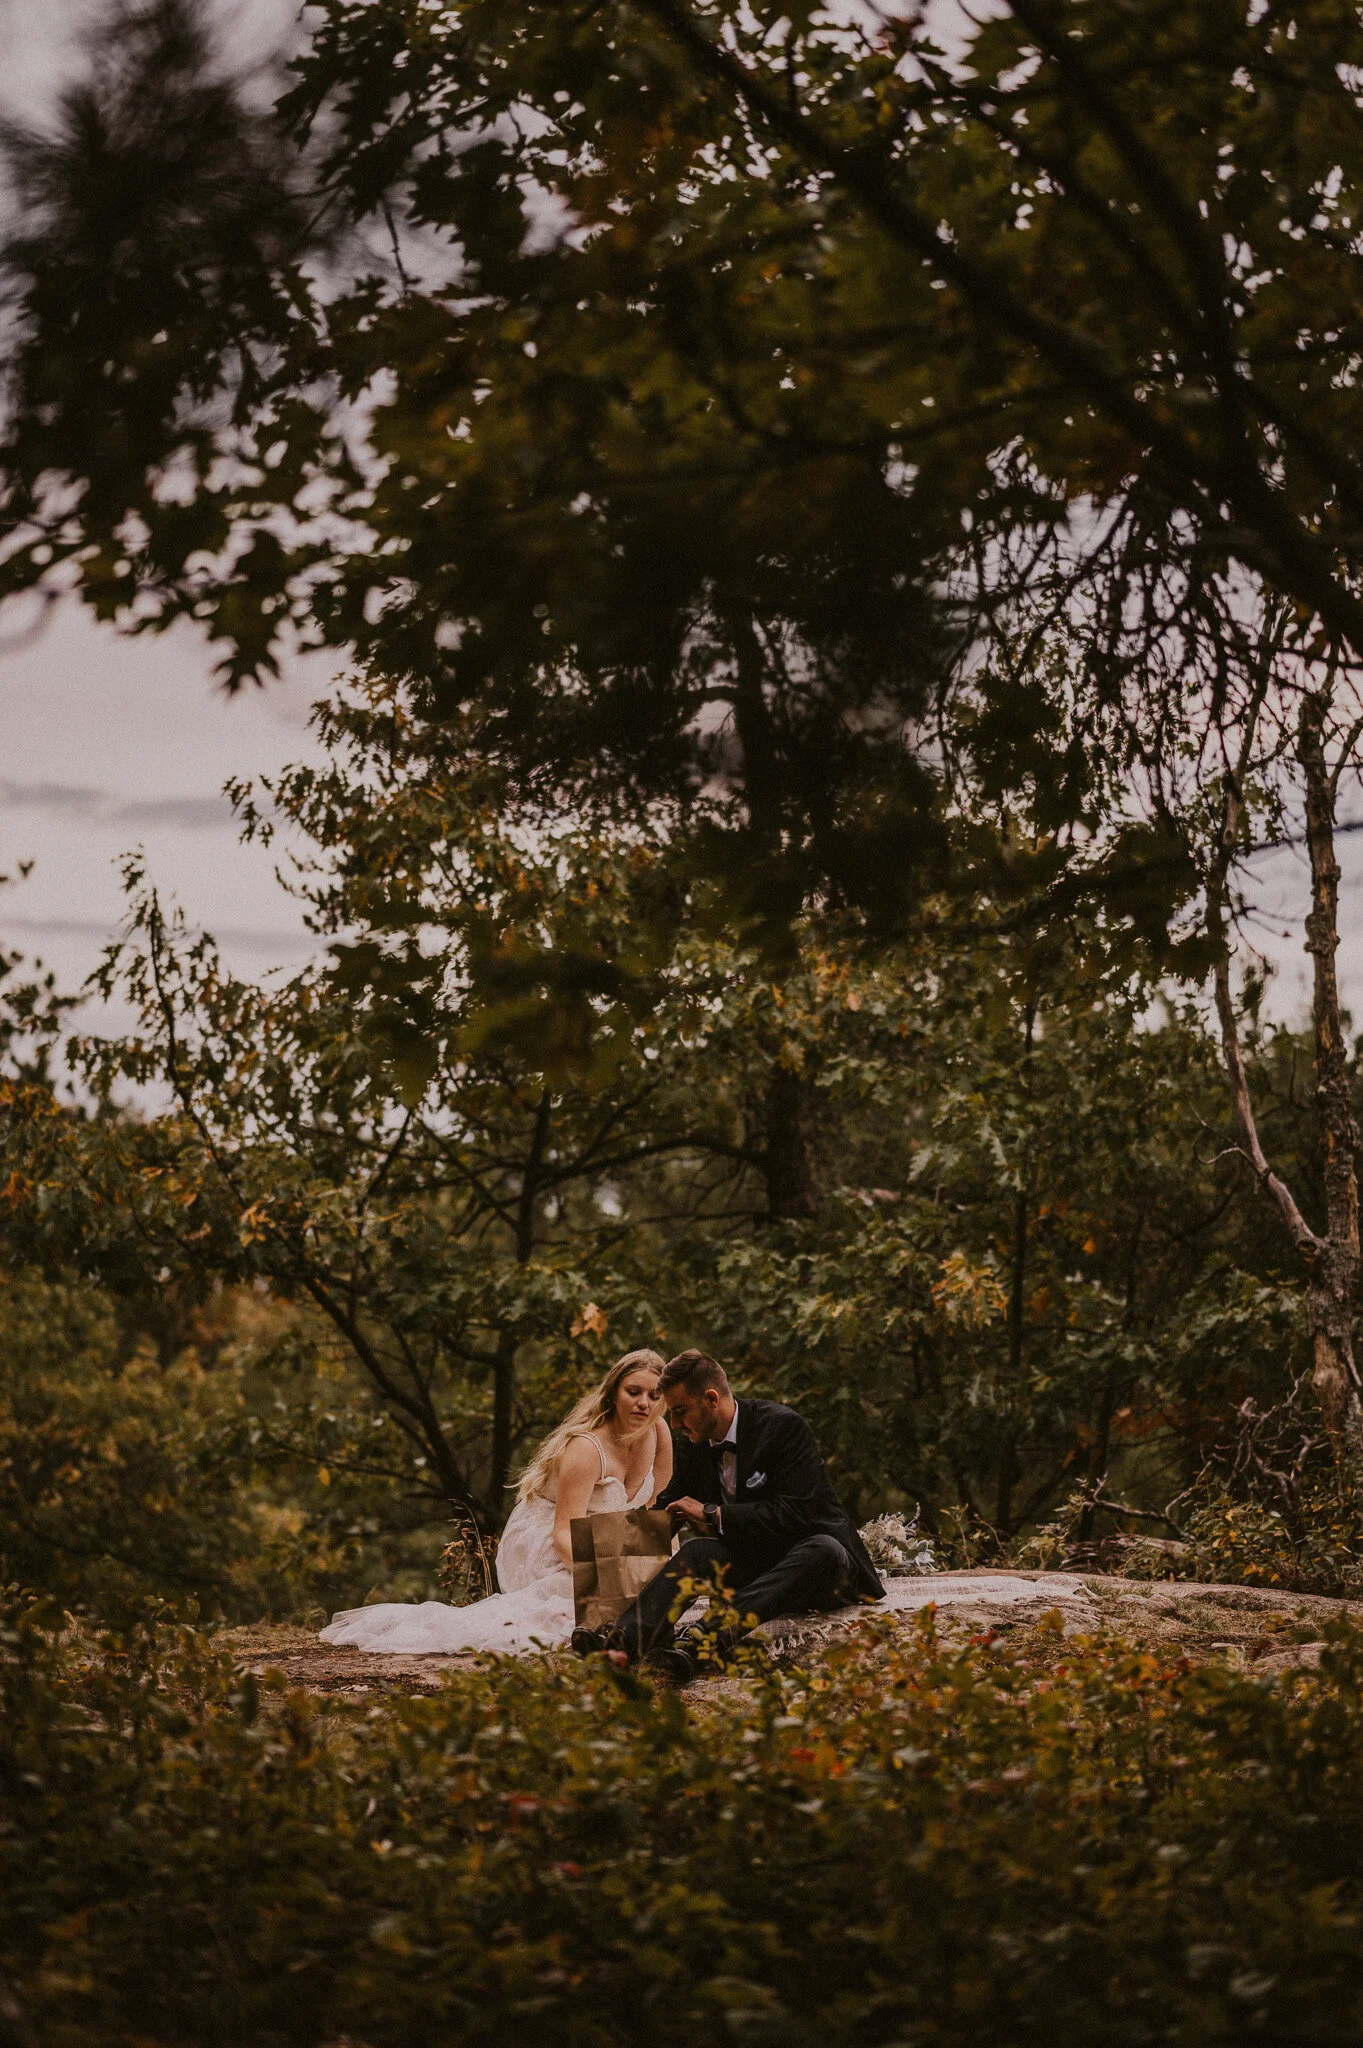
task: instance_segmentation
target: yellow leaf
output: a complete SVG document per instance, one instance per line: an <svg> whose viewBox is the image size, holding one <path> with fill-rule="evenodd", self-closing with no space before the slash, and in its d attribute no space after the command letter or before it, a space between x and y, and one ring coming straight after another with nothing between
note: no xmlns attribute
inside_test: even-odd
<svg viewBox="0 0 1363 2048"><path fill-rule="evenodd" d="M990 1267L974 1265L964 1253L955 1252L941 1262L939 1277L930 1291L934 1305L947 1322L973 1330L982 1329L1007 1307L1007 1300L996 1274Z"/></svg>
<svg viewBox="0 0 1363 2048"><path fill-rule="evenodd" d="M324 1465L318 1467L318 1480L325 1487L330 1485L331 1481L331 1476L328 1468Z"/></svg>
<svg viewBox="0 0 1363 2048"><path fill-rule="evenodd" d="M570 1334L576 1338L587 1332L597 1337L604 1336L608 1327L608 1317L595 1303L588 1303L579 1309L578 1313L571 1326Z"/></svg>

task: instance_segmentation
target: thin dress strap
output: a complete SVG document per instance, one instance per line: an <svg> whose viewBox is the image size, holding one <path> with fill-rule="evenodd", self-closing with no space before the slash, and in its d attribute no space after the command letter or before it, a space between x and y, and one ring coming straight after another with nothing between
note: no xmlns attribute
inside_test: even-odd
<svg viewBox="0 0 1363 2048"><path fill-rule="evenodd" d="M601 1468L601 1483L605 1483L610 1476L607 1471L604 1449L600 1441L593 1432L589 1432L590 1438L598 1452Z"/></svg>

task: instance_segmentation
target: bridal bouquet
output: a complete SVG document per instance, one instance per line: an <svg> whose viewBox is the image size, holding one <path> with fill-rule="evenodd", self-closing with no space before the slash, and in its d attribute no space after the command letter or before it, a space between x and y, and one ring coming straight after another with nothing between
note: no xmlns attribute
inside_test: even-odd
<svg viewBox="0 0 1363 2048"><path fill-rule="evenodd" d="M859 1533L875 1568L883 1577L928 1575L937 1571L938 1567L930 1541L918 1534L918 1516L916 1511L911 1523L898 1513L885 1514L864 1525Z"/></svg>

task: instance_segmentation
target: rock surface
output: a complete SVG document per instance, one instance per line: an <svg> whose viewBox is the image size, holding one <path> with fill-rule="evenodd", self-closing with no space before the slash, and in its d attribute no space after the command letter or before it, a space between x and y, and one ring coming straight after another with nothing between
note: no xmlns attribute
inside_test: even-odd
<svg viewBox="0 0 1363 2048"><path fill-rule="evenodd" d="M1058 1612L1065 1633L1122 1637L1136 1646L1203 1659L1218 1658L1269 1676L1318 1662L1323 1626L1339 1613L1363 1620L1363 1604L1261 1588L1056 1573L978 1569L888 1580L886 1603L770 1623L758 1633L776 1658L803 1657L868 1614L893 1615L909 1626L925 1606L935 1606L942 1634L951 1640L990 1633L1029 1636L1045 1616ZM392 1656L325 1646L310 1627L265 1625L229 1631L220 1639L247 1670L279 1670L293 1687L344 1694L429 1693L438 1690L444 1671L474 1668L479 1660L471 1656Z"/></svg>

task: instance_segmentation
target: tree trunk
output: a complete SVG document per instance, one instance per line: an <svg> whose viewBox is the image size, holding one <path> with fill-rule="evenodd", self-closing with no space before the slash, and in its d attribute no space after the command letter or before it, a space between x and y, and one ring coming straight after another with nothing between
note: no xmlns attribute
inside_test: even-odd
<svg viewBox="0 0 1363 2048"><path fill-rule="evenodd" d="M1313 1345L1313 1387L1342 1469L1363 1498L1363 1411L1353 1347L1353 1320L1360 1265L1359 1204L1357 1169L1358 1128L1352 1112L1349 1071L1341 1024L1337 975L1339 867L1333 838L1337 777L1327 767L1323 729L1329 701L1319 693L1305 698L1300 717L1298 757L1305 778L1307 838L1312 882L1312 909L1306 921L1306 948L1313 960L1313 1010L1317 1105L1322 1148L1326 1230L1311 1266L1307 1316Z"/></svg>
<svg viewBox="0 0 1363 2048"><path fill-rule="evenodd" d="M1017 1189L1014 1210L1014 1242L1007 1329L1008 1347L1008 1380L1007 1399L1010 1406L1017 1397L1023 1363L1026 1266L1029 1242L1029 1199L1025 1179ZM1009 1526L1013 1488L1020 1473L1015 1438L1008 1433L1001 1449L997 1484L996 1525L1002 1534L1012 1533ZM1025 1006L1022 1069L1022 1087L1030 1093L1030 1057L1033 1049L1036 1014L1036 1000L1029 998Z"/></svg>
<svg viewBox="0 0 1363 2048"><path fill-rule="evenodd" d="M499 1329L493 1364L493 1422L488 1494L488 1514L499 1527L504 1516L510 1464L514 1446L514 1406L519 1339L514 1325L506 1324ZM547 1088L541 1095L519 1193L515 1229L515 1259L520 1266L528 1263L534 1250L536 1217L551 1120L551 1098Z"/></svg>
<svg viewBox="0 0 1363 2048"><path fill-rule="evenodd" d="M1116 1364L1112 1362L1105 1371L1100 1398L1098 1421L1089 1467L1090 1484L1096 1488L1106 1480L1110 1458L1111 1435L1120 1384ZM1145 1215L1143 1211L1138 1214L1128 1250L1123 1327L1130 1328L1133 1318L1136 1289L1136 1261L1144 1229ZM1082 1510L1076 1530L1077 1541L1088 1542L1092 1536L1096 1515L1092 1504Z"/></svg>
<svg viewBox="0 0 1363 2048"><path fill-rule="evenodd" d="M734 728L741 756L741 779L750 828L765 863L779 854L781 841L781 801L777 735L767 697L767 661L750 617L743 611L729 618L729 633L734 659L734 685L732 701Z"/></svg>
<svg viewBox="0 0 1363 2048"><path fill-rule="evenodd" d="M1028 1197L1025 1187L1017 1191L1014 1208L1014 1248L1008 1314L1008 1367L1010 1388L1017 1388L1023 1358L1026 1261L1028 1246Z"/></svg>
<svg viewBox="0 0 1363 2048"><path fill-rule="evenodd" d="M1106 1477L1110 1454L1111 1430L1117 1396L1116 1368L1110 1364L1105 1374L1100 1397L1098 1421L1089 1462L1089 1480L1091 1488L1100 1486ZM1082 1543L1092 1540L1097 1512L1091 1498L1088 1504L1082 1509L1075 1530L1075 1540Z"/></svg>
<svg viewBox="0 0 1363 2048"><path fill-rule="evenodd" d="M1324 733L1332 696L1328 687L1303 697L1298 729L1297 759L1304 778L1312 896L1305 945L1313 960L1313 1013L1317 1111L1323 1156L1324 1232L1314 1230L1262 1149L1241 1051L1230 988L1227 882L1230 863L1239 844L1244 815L1239 773L1228 784L1219 859L1208 882L1208 921L1218 945L1214 989L1224 1055L1247 1157L1264 1189L1275 1199L1308 1274L1307 1311L1313 1350L1313 1387L1342 1477L1363 1509L1363 1406L1353 1348L1353 1318L1360 1263L1357 1165L1358 1130L1352 1113L1336 971L1339 868L1334 848L1335 806L1339 773L1351 753L1346 745L1333 771L1327 761Z"/></svg>
<svg viewBox="0 0 1363 2048"><path fill-rule="evenodd" d="M768 660L748 613L741 611L730 616L727 627L734 658L733 718L741 759L742 785L756 860L755 874L766 877L773 863L781 862L782 812L778 737L767 696ZM778 1222L811 1216L817 1207L804 1118L808 1087L799 1074L779 1064L773 1068L767 1090L765 1165L769 1218Z"/></svg>
<svg viewBox="0 0 1363 2048"><path fill-rule="evenodd" d="M1015 1438L1010 1434L1004 1438L1000 1451L997 1477L994 1527L1000 1539L1004 1540L1013 1534L1012 1509L1013 1491L1020 1474Z"/></svg>
<svg viewBox="0 0 1363 2048"><path fill-rule="evenodd" d="M517 1337L513 1328L505 1325L499 1333L493 1367L493 1418L488 1511L495 1523L501 1520L512 1452L513 1419L516 1376Z"/></svg>
<svg viewBox="0 0 1363 2048"><path fill-rule="evenodd" d="M794 1220L814 1215L817 1203L805 1124L807 1085L801 1077L778 1063L772 1070L767 1093L767 1123L765 1161L769 1215L772 1220Z"/></svg>

